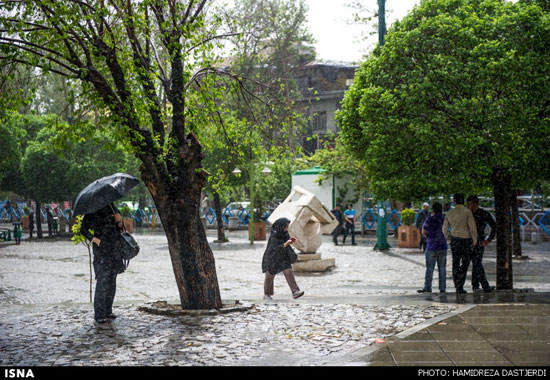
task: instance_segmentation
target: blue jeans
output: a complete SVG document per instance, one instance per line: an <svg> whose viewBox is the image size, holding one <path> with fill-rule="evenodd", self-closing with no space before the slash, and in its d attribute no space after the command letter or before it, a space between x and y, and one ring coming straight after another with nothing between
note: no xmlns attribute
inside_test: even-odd
<svg viewBox="0 0 550 380"><path fill-rule="evenodd" d="M442 250L440 251L425 251L426 259L426 269L424 290L431 291L432 285L433 273L435 268L436 262L438 267L439 287L440 291L446 291L446 262L447 250Z"/></svg>

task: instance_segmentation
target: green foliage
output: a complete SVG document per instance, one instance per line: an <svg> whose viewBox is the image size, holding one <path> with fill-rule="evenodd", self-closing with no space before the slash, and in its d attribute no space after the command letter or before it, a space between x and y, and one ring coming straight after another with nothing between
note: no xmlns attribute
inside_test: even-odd
<svg viewBox="0 0 550 380"><path fill-rule="evenodd" d="M13 131L7 126L3 124L0 124L0 141L2 145L2 149L0 149L0 183L2 183L3 179L13 172L17 170L19 166L21 158L21 154L18 140Z"/></svg>
<svg viewBox="0 0 550 380"><path fill-rule="evenodd" d="M130 216L131 212L131 211L130 207L126 204L124 204L120 209L120 210L122 217L127 218Z"/></svg>
<svg viewBox="0 0 550 380"><path fill-rule="evenodd" d="M408 208L405 208L401 213L401 222L406 226L411 226L415 223L414 222L416 216L416 212L415 211Z"/></svg>
<svg viewBox="0 0 550 380"><path fill-rule="evenodd" d="M368 179L366 175L364 163L355 156L343 143L340 137L329 135L325 141L322 149L316 150L314 154L300 158L297 162L298 168L303 169L319 166L324 170L320 175L319 183L321 183L328 178L333 175L337 178L349 178L349 186L355 189L360 193L357 197L363 194L369 187ZM345 202L342 199L340 203Z"/></svg>
<svg viewBox="0 0 550 380"><path fill-rule="evenodd" d="M67 123L61 121L54 115L41 116L33 115L20 115L12 112L4 123L0 124L0 131L7 130L14 136L16 151L11 153L15 163L8 169L0 168L0 177L4 176L4 180L0 182L0 189L15 192L26 197L41 201L73 200L79 191L96 179L120 171L129 172L137 167L135 160L131 158L107 136L96 132L88 138L63 139L63 134L57 131L69 128ZM3 149L1 153L9 151Z"/></svg>
<svg viewBox="0 0 550 380"><path fill-rule="evenodd" d="M550 166L540 164L549 160L550 130L550 19L537 5L499 0L425 0L401 21L396 23L388 33L385 45L377 48L360 68L337 116L344 145L363 162L372 190L378 197L409 201L432 195L449 194L459 190L466 193L486 191L491 185L491 175L497 168L513 178L513 188L529 188L542 179L550 177Z"/></svg>
<svg viewBox="0 0 550 380"><path fill-rule="evenodd" d="M81 229L82 221L84 217L84 215L80 215L75 217L75 221L71 228L71 230L73 234L71 238L72 242L76 245L83 243L82 244L89 248L90 244L85 237L81 233ZM93 230L89 232L93 233Z"/></svg>
<svg viewBox="0 0 550 380"><path fill-rule="evenodd" d="M307 121L303 114L303 110L295 103L301 96L291 71L316 58L312 36L307 27L307 6L304 0L238 0L232 8L224 14L228 28L239 36L235 41L231 64L232 68L243 80L244 91L239 92L237 97L227 98L226 106L236 111L239 118L252 121L262 136L263 144L268 150L272 146L288 146L291 153L297 153L300 149L296 145L297 133L307 128ZM259 93L262 101L256 98Z"/></svg>

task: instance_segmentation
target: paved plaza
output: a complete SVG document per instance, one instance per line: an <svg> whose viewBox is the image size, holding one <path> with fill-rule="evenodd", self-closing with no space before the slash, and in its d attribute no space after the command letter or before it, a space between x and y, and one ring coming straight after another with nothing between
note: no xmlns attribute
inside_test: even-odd
<svg viewBox="0 0 550 380"><path fill-rule="evenodd" d="M449 259L447 271L447 293L419 294L415 291L423 287L424 255L420 250L394 248L385 252L373 251L374 237L358 236L358 246L334 246L327 235L319 251L323 258L335 258L336 267L324 273L310 274L297 273L297 282L305 292L304 297L293 301L283 276L276 276L274 301L264 301L261 262L266 242L248 243L245 231L228 231L229 243L215 243L215 230L208 230L208 239L214 252L222 300L229 302L238 301L247 310L221 314L209 313L179 316L156 315L142 310L160 300L177 305L178 294L171 266L166 238L161 230L139 230L135 236L142 249L126 272L118 277L114 312L119 318L104 326L93 322L93 308L90 302L90 272L88 251L83 245L75 246L69 239L57 238L30 241L24 236L21 245L0 243L0 364L24 366L37 365L124 365L173 366L264 365L544 365L550 364L550 311L550 243L524 243L524 253L529 260L513 260L516 292L479 293L456 296L452 284ZM516 332L513 339L523 339L522 348L530 342L534 353L527 362L514 352L514 340L498 338L499 328ZM495 248L493 243L486 251L485 266L491 285L495 282ZM459 329L463 348L448 342L456 342ZM466 354L475 348L484 355ZM390 245L397 247L396 240L389 238ZM473 345L465 337L478 342Z"/></svg>

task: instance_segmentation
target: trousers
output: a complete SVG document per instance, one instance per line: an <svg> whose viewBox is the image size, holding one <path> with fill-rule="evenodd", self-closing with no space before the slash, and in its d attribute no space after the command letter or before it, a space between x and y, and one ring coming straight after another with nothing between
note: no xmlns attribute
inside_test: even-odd
<svg viewBox="0 0 550 380"><path fill-rule="evenodd" d="M472 258L473 243L472 239L452 237L451 241L452 263L452 272L454 285L456 290L463 290L464 285L465 283L469 265Z"/></svg>
<svg viewBox="0 0 550 380"><path fill-rule="evenodd" d="M435 268L436 262L438 267L439 289L442 293L446 291L446 262L447 250L442 250L440 251L425 251L426 261L426 265L425 282L424 289L431 291L432 287L433 273Z"/></svg>
<svg viewBox="0 0 550 380"><path fill-rule="evenodd" d="M349 233L350 234L351 232L352 244L355 244L355 223L347 223L346 221L345 226L345 233L343 239L343 244L345 244L345 241Z"/></svg>
<svg viewBox="0 0 550 380"><path fill-rule="evenodd" d="M484 249L483 247L475 246L472 253L472 288L477 290L480 286L484 289L487 289L489 286L484 269L482 262L483 259Z"/></svg>
<svg viewBox="0 0 550 380"><path fill-rule="evenodd" d="M115 261L108 251L108 249L98 247L94 245L94 256L93 265L96 278L96 284L94 296L94 317L96 320L103 319L112 314L112 307L116 292L116 279L120 269L116 266Z"/></svg>
<svg viewBox="0 0 550 380"><path fill-rule="evenodd" d="M275 275L269 272L265 272L264 289L264 295L274 295L274 281ZM288 269L284 270L283 273L292 293L300 289L299 288L296 282L292 269L288 268Z"/></svg>

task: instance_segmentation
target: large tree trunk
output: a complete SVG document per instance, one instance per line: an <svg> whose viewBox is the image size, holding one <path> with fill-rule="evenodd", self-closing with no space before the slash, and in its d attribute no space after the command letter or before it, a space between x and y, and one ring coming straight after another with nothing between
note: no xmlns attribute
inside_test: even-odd
<svg viewBox="0 0 550 380"><path fill-rule="evenodd" d="M497 272L497 280L496 284L498 290L509 290L513 289L512 261L512 244L511 221L511 181L510 176L505 174L499 169L495 169L492 176L494 191L496 223Z"/></svg>
<svg viewBox="0 0 550 380"><path fill-rule="evenodd" d="M170 255L180 298L182 308L195 310L206 309L219 309L222 305L216 272L214 256L207 240L205 231L200 219L200 196L202 187L206 180L206 174L201 168L201 148L195 136L189 135L187 139L188 143L180 152L180 166L170 168L176 175L163 173L163 167L157 166L156 161L152 156L144 157L143 164L140 168L142 177L150 192L158 210L161 221L167 237Z"/></svg>

